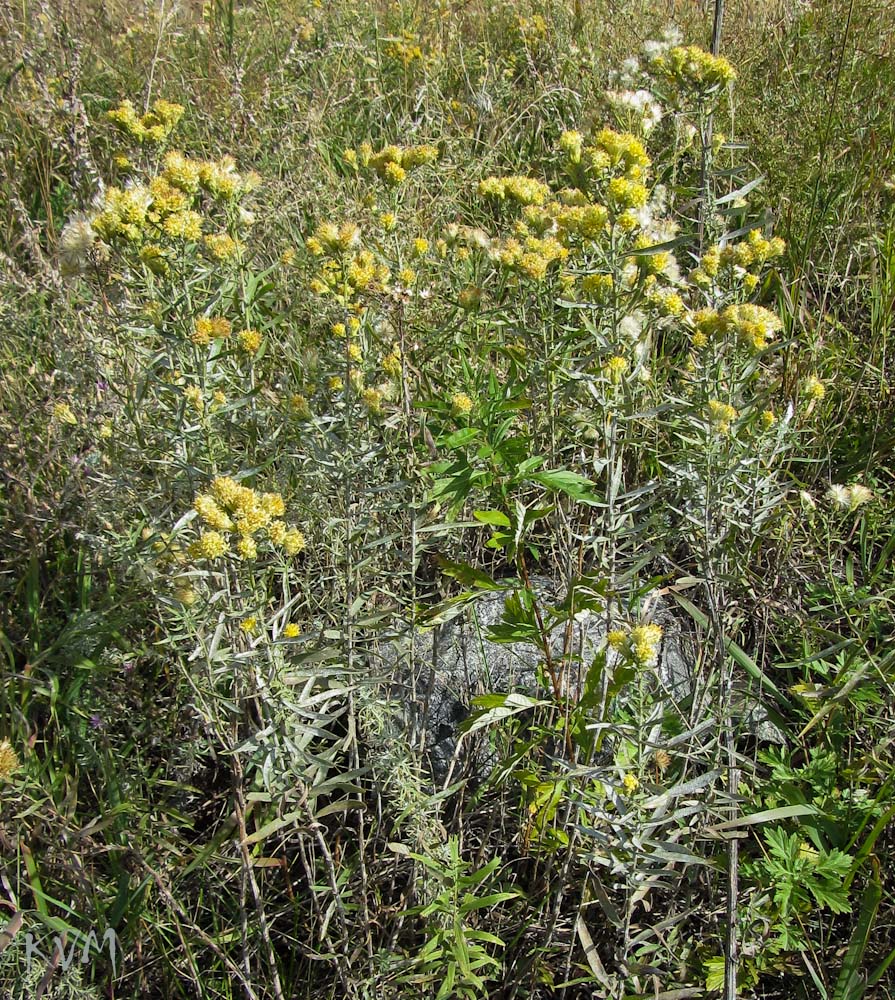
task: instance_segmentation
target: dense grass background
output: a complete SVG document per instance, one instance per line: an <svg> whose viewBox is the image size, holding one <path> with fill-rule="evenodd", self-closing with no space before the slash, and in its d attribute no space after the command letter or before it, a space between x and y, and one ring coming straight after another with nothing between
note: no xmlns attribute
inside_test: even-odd
<svg viewBox="0 0 895 1000"><path fill-rule="evenodd" d="M561 306L569 287L528 285L450 238L452 224L506 238L516 217L478 195L486 176L526 174L561 188L563 131L616 125L605 95L622 63L673 23L687 44L709 45L712 13L696 3L337 3L26 3L3 6L0 42L0 449L2 464L0 571L1 732L19 764L0 785L1 899L12 937L0 954L2 996L32 996L45 965L25 974L24 934L43 944L115 928L121 959L113 975L107 952L46 977L48 997L709 996L721 988L733 912L740 948L727 996L859 998L892 996L893 652L892 356L895 167L894 14L885 2L727 3L721 49L738 71L734 89L717 94L710 190L719 198L763 177L708 233L755 226L786 241L753 296L783 322L773 348L757 362L719 355L696 375L687 326L662 323L643 332L653 379L616 389L601 367L619 348L618 321ZM569 603L534 601L560 622L586 610L633 629L663 595L666 632L681 632L698 680L684 704L668 702L649 673L603 662L602 701L574 703L546 663L536 705L474 733L507 761L485 782L459 768L447 793L434 785L413 719L413 693L396 687L382 649L461 595L516 581L506 627L540 641L529 575L551 576ZM185 257L166 279L117 257L73 278L63 274L60 243L67 222L90 209L100 187L157 171L159 157L144 148L122 167L123 141L104 116L127 98L142 112L159 97L185 106L175 146L200 160L232 155L241 174L259 172L244 256L225 267ZM280 491L307 544L291 562L274 554L215 573L180 557L196 526L180 522L214 475L241 473L257 491ZM307 240L325 220L355 220L377 260L418 275L363 301L356 363L332 327L354 314L311 288L320 266ZM685 276L698 264L702 155L681 149L671 110L646 143L684 239L674 248ZM439 155L393 191L345 154L364 143L436 146ZM186 337L202 311L264 333L254 361L235 350L210 366ZM723 442L700 415L707 399L734 400L737 432ZM742 716L759 697L784 738L779 745L756 742ZM490 535L521 506L540 513L515 542ZM837 507L827 488L859 484L873 493L867 504ZM581 479L538 480L518 470L529 457ZM757 430L768 407L783 428L773 444ZM387 382L389 356L399 372L378 402L362 391ZM478 453L461 434L472 427L492 449ZM195 379L204 395L200 414L183 391Z"/></svg>

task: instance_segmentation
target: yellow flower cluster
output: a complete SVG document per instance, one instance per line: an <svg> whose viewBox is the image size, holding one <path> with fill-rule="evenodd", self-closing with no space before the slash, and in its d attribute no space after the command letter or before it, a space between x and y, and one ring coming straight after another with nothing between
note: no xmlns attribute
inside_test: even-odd
<svg viewBox="0 0 895 1000"><path fill-rule="evenodd" d="M725 435L730 432L732 423L738 416L737 410L729 404L716 400L710 400L707 405L706 410L706 416L709 423L714 430L721 435Z"/></svg>
<svg viewBox="0 0 895 1000"><path fill-rule="evenodd" d="M612 274L589 274L582 277L581 282L581 290L586 299L600 303L606 303L614 291L614 280Z"/></svg>
<svg viewBox="0 0 895 1000"><path fill-rule="evenodd" d="M672 254L666 251L659 251L650 253L637 254L634 259L642 274L649 275L660 275L668 268L672 261ZM647 233L642 233L634 240L634 248L638 250L648 250L653 244L653 240Z"/></svg>
<svg viewBox="0 0 895 1000"><path fill-rule="evenodd" d="M436 162L439 155L437 147L427 144L408 146L388 145L375 152L369 143L364 143L357 149L357 158L362 167L372 169L388 185L394 187L399 185L406 179L408 172L420 166Z"/></svg>
<svg viewBox="0 0 895 1000"><path fill-rule="evenodd" d="M538 13L530 16L517 15L515 27L518 39L524 46L533 46L546 38L548 31L547 23L544 17Z"/></svg>
<svg viewBox="0 0 895 1000"><path fill-rule="evenodd" d="M399 36L389 40L384 49L385 55L399 62L406 69L412 68L417 64L424 64L426 57L414 33L406 29Z"/></svg>
<svg viewBox="0 0 895 1000"><path fill-rule="evenodd" d="M669 317L678 318L684 314L685 308L683 300L679 294L672 289L654 285L647 290L646 297L647 303L654 308L660 317Z"/></svg>
<svg viewBox="0 0 895 1000"><path fill-rule="evenodd" d="M690 278L697 286L706 288L719 278L731 282L737 279L741 279L747 291L751 292L756 286L761 269L769 261L782 255L785 250L785 242L780 238L765 239L759 230L755 229L749 232L746 239L738 243L711 247L703 256L698 267L691 273Z"/></svg>
<svg viewBox="0 0 895 1000"><path fill-rule="evenodd" d="M203 531L198 540L191 545L189 551L193 558L216 559L230 551L226 534L237 532L236 552L244 560L251 560L257 557L257 534L263 531L274 545L281 546L288 555L295 555L305 548L305 538L298 528L287 525L281 518L285 512L285 504L280 494L271 492L261 493L240 484L230 477L219 477L212 481L209 493L197 495L194 502L194 508L202 521L210 530Z"/></svg>
<svg viewBox="0 0 895 1000"><path fill-rule="evenodd" d="M78 421L70 405L66 402L61 402L54 403L53 410L53 420L58 424L76 425Z"/></svg>
<svg viewBox="0 0 895 1000"><path fill-rule="evenodd" d="M608 646L642 667L652 667L657 664L663 631L660 625L651 623L637 626L629 632L619 629L610 631L607 637Z"/></svg>
<svg viewBox="0 0 895 1000"><path fill-rule="evenodd" d="M465 393L459 392L452 395L450 400L451 406L451 413L456 418L468 415L471 411L473 407L473 400Z"/></svg>
<svg viewBox="0 0 895 1000"><path fill-rule="evenodd" d="M581 161L584 144L584 136L578 131L570 130L562 133L559 142L559 150L564 153L572 164L576 164Z"/></svg>
<svg viewBox="0 0 895 1000"><path fill-rule="evenodd" d="M619 384L630 367L628 360L621 356L617 355L608 359L603 368L603 374L612 384Z"/></svg>
<svg viewBox="0 0 895 1000"><path fill-rule="evenodd" d="M362 391L361 397L364 404L370 414L376 416L381 415L382 411L383 395L381 390L374 388L367 388Z"/></svg>
<svg viewBox="0 0 895 1000"><path fill-rule="evenodd" d="M312 413L307 398L302 394L296 393L291 396L289 403L291 409L294 415L300 420L310 420Z"/></svg>
<svg viewBox="0 0 895 1000"><path fill-rule="evenodd" d="M632 181L639 181L646 177L651 163L642 141L632 133L618 132L609 128L602 128L593 135L591 143L582 149L582 162L591 176L598 180L619 177Z"/></svg>
<svg viewBox="0 0 895 1000"><path fill-rule="evenodd" d="M203 316L196 319L189 337L192 343L198 346L207 346L212 340L229 338L231 331L231 322L223 317L209 317Z"/></svg>
<svg viewBox="0 0 895 1000"><path fill-rule="evenodd" d="M688 314L687 320L692 329L691 341L694 348L700 349L706 346L710 338L720 329L720 318L718 310L707 308Z"/></svg>
<svg viewBox="0 0 895 1000"><path fill-rule="evenodd" d="M111 187L106 190L101 211L90 220L93 230L99 238L109 242L118 237L133 242L139 241L142 237L151 200L151 194L147 188L140 186L127 189Z"/></svg>
<svg viewBox="0 0 895 1000"><path fill-rule="evenodd" d="M462 288L458 294L458 305L465 311L470 312L475 310L480 306L482 298L482 289L478 286L471 284Z"/></svg>
<svg viewBox="0 0 895 1000"><path fill-rule="evenodd" d="M570 253L554 236L548 236L543 239L528 235L521 243L518 239L510 238L501 242L492 251L492 257L508 270L534 281L541 281L546 277L550 266L556 262L566 260Z"/></svg>
<svg viewBox="0 0 895 1000"><path fill-rule="evenodd" d="M723 57L713 55L696 46L676 46L665 52L660 52L650 61L650 70L678 90L691 92L699 96L704 96L729 84L737 77L731 63Z"/></svg>
<svg viewBox="0 0 895 1000"><path fill-rule="evenodd" d="M628 210L642 208L648 200L648 191L645 185L639 181L623 176L611 178L607 188L607 206L614 215L620 215Z"/></svg>
<svg viewBox="0 0 895 1000"><path fill-rule="evenodd" d="M145 244L140 248L139 255L139 259L151 272L157 275L165 275L168 271L168 265L166 252L162 247L157 244Z"/></svg>
<svg viewBox="0 0 895 1000"><path fill-rule="evenodd" d="M401 352L399 346L394 346L388 354L383 357L381 364L382 369L386 376L392 379L397 379L401 378L403 370Z"/></svg>
<svg viewBox="0 0 895 1000"><path fill-rule="evenodd" d="M183 106L163 100L156 100L153 104L151 110L142 115L138 115L131 100L122 100L118 107L107 112L106 117L122 132L138 142L147 142L159 145L164 142L179 122L184 112Z"/></svg>
<svg viewBox="0 0 895 1000"><path fill-rule="evenodd" d="M639 779L633 773L626 773L622 780L622 786L625 794L631 795L637 791L640 785Z"/></svg>
<svg viewBox="0 0 895 1000"><path fill-rule="evenodd" d="M782 322L779 317L762 307L748 303L728 306L721 313L719 319L719 328L722 333L730 333L736 336L741 345L752 351L757 352L766 348L776 333L782 329Z"/></svg>
<svg viewBox="0 0 895 1000"><path fill-rule="evenodd" d="M204 244L207 251L212 258L220 262L226 262L232 260L240 249L240 243L232 238L228 233L217 233L204 236Z"/></svg>
<svg viewBox="0 0 895 1000"><path fill-rule="evenodd" d="M205 406L204 399L200 386L188 386L183 389L184 397L188 405L198 414L203 413Z"/></svg>
<svg viewBox="0 0 895 1000"><path fill-rule="evenodd" d="M312 21L306 17L298 17L294 31L295 36L303 44L308 45L313 42L316 36L316 28Z"/></svg>
<svg viewBox="0 0 895 1000"><path fill-rule="evenodd" d="M543 205L551 195L550 188L545 184L531 177L514 175L506 177L489 176L480 182L478 188L479 195L497 200L509 199L521 205Z"/></svg>
<svg viewBox="0 0 895 1000"><path fill-rule="evenodd" d="M5 739L0 742L0 780L9 780L15 772L19 768L20 764L18 757L10 742Z"/></svg>
<svg viewBox="0 0 895 1000"><path fill-rule="evenodd" d="M339 225L329 221L319 223L313 235L307 239L306 244L308 251L315 256L338 256L359 245L360 241L360 228L354 223L349 221Z"/></svg>
<svg viewBox="0 0 895 1000"><path fill-rule="evenodd" d="M801 387L801 392L806 398L812 402L820 401L826 396L826 388L823 382L816 376L812 375L805 379Z"/></svg>
<svg viewBox="0 0 895 1000"><path fill-rule="evenodd" d="M548 211L552 213L558 228L557 235L560 240L567 245L576 241L584 243L594 243L607 232L609 213L603 205L592 203L569 205L550 204Z"/></svg>
<svg viewBox="0 0 895 1000"><path fill-rule="evenodd" d="M240 351L248 355L254 355L260 347L262 340L262 336L260 332L253 328L248 328L237 332L236 338Z"/></svg>
<svg viewBox="0 0 895 1000"><path fill-rule="evenodd" d="M223 203L233 201L256 186L256 174L238 175L232 158L225 157L219 161L195 161L176 151L169 151L164 158L162 172L144 185L140 184L125 188L111 187L106 190L99 211L71 231L69 242L73 241L76 234L83 240L86 236L85 224L89 227L90 235L107 242L118 240L133 243L140 243L150 234L157 236L162 234L173 240L200 241L204 218L193 206L200 189ZM226 232L205 237L205 248L213 258L222 261L232 259L240 246ZM156 273L164 273L167 268L162 248L153 243L141 250L141 260Z"/></svg>
<svg viewBox="0 0 895 1000"><path fill-rule="evenodd" d="M390 269L385 265L377 262L371 251L360 248L360 230L353 222L347 222L339 226L331 222L323 222L317 226L313 235L307 239L306 246L312 255L323 259L318 272L309 284L311 291L318 295L334 293L346 300L361 292L375 293L386 287L391 275Z"/></svg>

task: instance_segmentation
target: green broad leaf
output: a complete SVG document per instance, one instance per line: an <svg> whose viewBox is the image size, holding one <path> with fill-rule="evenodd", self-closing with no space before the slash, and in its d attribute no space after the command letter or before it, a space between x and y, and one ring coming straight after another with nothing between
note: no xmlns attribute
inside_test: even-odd
<svg viewBox="0 0 895 1000"><path fill-rule="evenodd" d="M525 511L523 522L523 527L526 528L537 521L546 517L555 509L554 504L542 507L530 508Z"/></svg>
<svg viewBox="0 0 895 1000"><path fill-rule="evenodd" d="M30 848L22 844L22 854L36 908L39 914L45 918L49 916L49 912L45 902L48 897L44 893L38 868Z"/></svg>
<svg viewBox="0 0 895 1000"><path fill-rule="evenodd" d="M457 581L466 587L474 587L478 589L492 591L504 589L504 584L499 583L486 573L466 563L454 562L437 555L436 561L443 574Z"/></svg>
<svg viewBox="0 0 895 1000"><path fill-rule="evenodd" d="M454 987L456 976L456 966L452 963L448 963L445 973L445 977L442 986L439 991L439 996L450 997Z"/></svg>
<svg viewBox="0 0 895 1000"><path fill-rule="evenodd" d="M725 980L725 960L723 956L718 956L707 960L703 963L703 968L705 975L705 987L708 992L715 992L723 989Z"/></svg>
<svg viewBox="0 0 895 1000"><path fill-rule="evenodd" d="M330 815L356 810L364 810L365 806L364 801L344 798L326 805L315 812L315 819L319 820Z"/></svg>
<svg viewBox="0 0 895 1000"><path fill-rule="evenodd" d="M584 476L567 470L557 469L532 474L528 477L528 481L537 483L551 490L561 492L583 503L595 505L599 502L593 492L594 484Z"/></svg>
<svg viewBox="0 0 895 1000"><path fill-rule="evenodd" d="M472 733L510 717L537 707L549 705L546 701L534 699L519 693L512 693L502 696L502 701L498 704L474 714L462 724L461 729L463 733Z"/></svg>
<svg viewBox="0 0 895 1000"><path fill-rule="evenodd" d="M487 635L489 641L497 644L534 643L540 648L542 644L540 631L536 624L519 622L513 623L495 624L489 628Z"/></svg>
<svg viewBox="0 0 895 1000"><path fill-rule="evenodd" d="M481 433L478 428L468 427L470 428L463 428L446 436L437 439L436 445L451 449L462 447L477 439Z"/></svg>
<svg viewBox="0 0 895 1000"><path fill-rule="evenodd" d="M518 466L516 472L517 476L521 477L525 477L536 470L543 465L546 460L544 456L536 456L523 460Z"/></svg>
<svg viewBox="0 0 895 1000"><path fill-rule="evenodd" d="M517 898L517 893L504 891L495 893L482 897L477 897L467 894L460 906L460 913L465 914L471 911L481 908L495 906L500 903L512 899Z"/></svg>
<svg viewBox="0 0 895 1000"><path fill-rule="evenodd" d="M477 510L472 513L474 518L484 524L509 528L512 526L510 520L503 512L496 510Z"/></svg>
<svg viewBox="0 0 895 1000"><path fill-rule="evenodd" d="M805 883L819 905L826 906L834 913L850 913L851 907L846 891L840 886L833 885L829 882L821 882L810 879Z"/></svg>
<svg viewBox="0 0 895 1000"><path fill-rule="evenodd" d="M514 537L512 533L496 530L485 544L486 548L497 550L502 550L512 543Z"/></svg>
<svg viewBox="0 0 895 1000"><path fill-rule="evenodd" d="M472 973L472 968L470 962L470 957L467 943L461 926L454 938L453 954L461 971L466 978L470 978Z"/></svg>
<svg viewBox="0 0 895 1000"><path fill-rule="evenodd" d="M301 819L302 815L301 811L293 811L269 822L256 831L246 837L245 844L250 845L263 841L268 837L288 826L292 826Z"/></svg>
<svg viewBox="0 0 895 1000"><path fill-rule="evenodd" d="M469 930L465 933L468 939L493 944L500 947L504 946L503 940L495 935L489 932L481 930ZM499 966L499 962L489 956L488 961L496 966Z"/></svg>

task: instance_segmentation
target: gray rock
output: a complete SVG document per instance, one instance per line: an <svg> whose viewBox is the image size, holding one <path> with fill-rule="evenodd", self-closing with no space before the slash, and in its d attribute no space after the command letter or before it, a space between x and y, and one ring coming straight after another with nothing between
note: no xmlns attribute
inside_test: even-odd
<svg viewBox="0 0 895 1000"><path fill-rule="evenodd" d="M502 624L506 599L513 590L486 591L464 606L454 618L433 628L421 629L381 650L384 660L403 680L404 703L410 705L414 744L423 747L435 785L440 787L448 777L455 780L462 773L482 779L497 762L485 731L461 738L461 726L471 713L473 698L484 694L518 692L534 697L551 697L542 667L539 681L540 651L529 643L497 643L488 639L490 628ZM663 637L655 673L657 697L671 704L685 701L694 690L693 665L685 624L667 602L654 602L649 617L663 626ZM565 682L577 690L593 657L603 645L606 623L600 614L584 612L573 622ZM743 714L745 727L761 740L778 742L782 737L761 704L752 700ZM556 588L548 578L536 577L531 582L543 609L558 600ZM568 625L560 624L551 632L551 652L557 663L562 661Z"/></svg>

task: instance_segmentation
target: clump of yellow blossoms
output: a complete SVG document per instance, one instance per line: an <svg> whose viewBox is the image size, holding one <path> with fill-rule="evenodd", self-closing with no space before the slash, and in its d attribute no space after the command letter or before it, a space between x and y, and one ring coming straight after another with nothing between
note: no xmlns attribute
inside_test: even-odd
<svg viewBox="0 0 895 1000"><path fill-rule="evenodd" d="M522 176L514 176L502 177L491 176L479 182L478 190L479 196L500 200L509 199L521 205L543 205L548 199L551 193L550 188L545 184L533 178Z"/></svg>
<svg viewBox="0 0 895 1000"><path fill-rule="evenodd" d="M812 375L805 379L801 386L801 390L803 394L809 401L813 403L823 399L826 394L826 388L823 382L816 376Z"/></svg>
<svg viewBox="0 0 895 1000"><path fill-rule="evenodd" d="M248 328L237 332L236 337L240 350L246 354L252 355L259 349L262 340L262 336L260 332L253 328Z"/></svg>
<svg viewBox="0 0 895 1000"><path fill-rule="evenodd" d="M649 192L645 184L651 163L642 143L635 135L602 128L588 138L578 132L565 132L560 139L559 149L565 160L565 167L574 186L554 193L547 185L529 176L487 177L479 185L479 196L522 205L522 216L513 227L513 234L504 240L482 245L491 258L509 270L531 280L541 281L547 277L553 264L567 260L571 252L587 251L597 246L614 227L624 233L633 233L645 225ZM581 290L587 298L598 301L612 289L602 276L587 276L582 283ZM645 271L659 271L671 263L667 255L644 267ZM559 283L565 292L575 285L575 277L563 276ZM645 248L658 241L644 235L640 245Z"/></svg>
<svg viewBox="0 0 895 1000"><path fill-rule="evenodd" d="M231 322L223 317L209 317L203 316L196 319L189 337L192 343L198 346L207 346L213 339L227 339L231 333Z"/></svg>
<svg viewBox="0 0 895 1000"><path fill-rule="evenodd" d="M658 77L679 91L687 91L703 97L726 86L734 81L736 74L731 64L725 58L713 55L696 46L675 46L666 51L659 52L649 63L649 67L654 76Z"/></svg>
<svg viewBox="0 0 895 1000"><path fill-rule="evenodd" d="M309 420L313 416L306 396L302 394L296 393L290 397L289 404L290 408L295 416L300 420Z"/></svg>
<svg viewBox="0 0 895 1000"><path fill-rule="evenodd" d="M15 772L19 768L20 764L17 754L8 740L5 739L0 742L0 780L9 780Z"/></svg>
<svg viewBox="0 0 895 1000"><path fill-rule="evenodd" d="M515 238L510 238L497 245L491 252L492 258L508 270L535 281L544 280L552 264L566 260L570 252L554 237L548 236L543 239L529 235L522 241Z"/></svg>
<svg viewBox="0 0 895 1000"><path fill-rule="evenodd" d="M384 54L400 63L406 70L426 62L426 56L414 33L406 29L399 36L389 40L384 49Z"/></svg>
<svg viewBox="0 0 895 1000"><path fill-rule="evenodd" d="M153 104L151 110L142 115L138 115L131 100L122 100L118 107L107 112L106 117L123 133L138 142L147 142L159 145L166 140L179 122L184 112L183 106L163 100L156 100Z"/></svg>
<svg viewBox="0 0 895 1000"><path fill-rule="evenodd" d="M626 773L622 780L622 786L625 794L630 795L637 791L640 785L639 779L633 773Z"/></svg>
<svg viewBox="0 0 895 1000"><path fill-rule="evenodd" d="M78 421L70 405L65 402L56 402L53 407L53 420L59 424L76 425Z"/></svg>
<svg viewBox="0 0 895 1000"><path fill-rule="evenodd" d="M712 428L720 434L725 435L730 432L732 423L738 416L737 410L729 404L716 400L710 400L707 405L706 410L707 419Z"/></svg>
<svg viewBox="0 0 895 1000"><path fill-rule="evenodd" d="M438 148L428 144L410 146L388 145L375 152L369 143L364 143L357 150L356 157L361 167L372 169L388 186L395 187L403 183L409 172L423 165L436 162L439 155Z"/></svg>
<svg viewBox="0 0 895 1000"><path fill-rule="evenodd" d="M204 412L205 404L200 386L186 386L183 391L184 398L188 404L196 413L200 414Z"/></svg>
<svg viewBox="0 0 895 1000"><path fill-rule="evenodd" d="M752 351L757 352L765 349L776 333L782 329L782 322L779 317L762 307L747 303L728 306L722 311L719 318L719 328L721 332L733 334L741 345Z"/></svg>
<svg viewBox="0 0 895 1000"><path fill-rule="evenodd" d="M637 626L629 632L621 629L610 631L607 637L608 646L642 667L653 667L657 664L663 631L660 625L651 623Z"/></svg>
<svg viewBox="0 0 895 1000"><path fill-rule="evenodd" d="M226 554L231 548L226 536L234 533L239 536L235 543L236 551L241 559L248 561L257 558L257 535L264 533L272 544L283 548L287 555L295 555L305 547L304 536L298 528L288 525L280 519L285 513L285 505L281 494L273 492L259 492L241 485L231 477L217 477L211 484L209 492L197 495L193 507L206 528L188 550L192 558L215 559Z"/></svg>
<svg viewBox="0 0 895 1000"><path fill-rule="evenodd" d="M311 291L318 295L333 294L353 308L357 307L355 297L358 293L374 294L384 289L391 276L390 268L378 262L371 251L360 248L361 236L359 227L351 221L339 225L329 221L318 224L313 235L306 240L306 245L311 255L321 259L318 272L309 284Z"/></svg>
<svg viewBox="0 0 895 1000"><path fill-rule="evenodd" d="M610 358L605 364L603 368L603 372L606 378L614 384L619 384L630 367L627 359L618 355Z"/></svg>
<svg viewBox="0 0 895 1000"><path fill-rule="evenodd" d="M400 347L394 347L390 352L383 357L381 364L383 371L389 378L398 379L402 376L402 361Z"/></svg>
<svg viewBox="0 0 895 1000"><path fill-rule="evenodd" d="M453 395L450 400L451 406L451 412L454 417L459 417L468 415L471 411L473 407L473 401L466 393L458 392Z"/></svg>
<svg viewBox="0 0 895 1000"><path fill-rule="evenodd" d="M226 233L215 233L217 234L206 235L203 241L206 249L211 257L220 262L226 262L234 258L240 249L239 242Z"/></svg>
<svg viewBox="0 0 895 1000"><path fill-rule="evenodd" d="M260 177L254 172L240 174L232 157L225 156L218 160L195 160L176 150L170 150L163 157L160 171L142 183L130 183L125 187L111 186L105 189L100 203L91 215L76 217L67 224L60 238L60 253L66 274L82 274L89 263L101 263L108 259L111 247L134 252L141 263L159 277L167 274L173 257L166 249L167 242L200 244L214 261L231 261L240 251L240 243L227 230L203 234L215 204L237 206L236 219L244 225L250 224L254 216L236 203L260 184ZM163 143L183 116L183 107L164 101L156 101L149 112L139 117L130 101L124 101L106 116L122 132L138 142Z"/></svg>
<svg viewBox="0 0 895 1000"><path fill-rule="evenodd" d="M744 241L709 248L701 259L699 265L690 275L691 281L699 287L708 288L715 284L726 284L729 288L741 281L745 290L751 293L757 286L761 270L769 261L782 255L785 251L785 242L778 237L766 239L758 229L752 229Z"/></svg>

